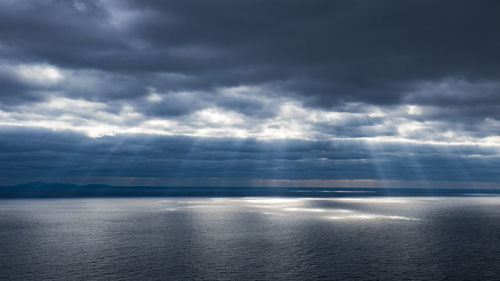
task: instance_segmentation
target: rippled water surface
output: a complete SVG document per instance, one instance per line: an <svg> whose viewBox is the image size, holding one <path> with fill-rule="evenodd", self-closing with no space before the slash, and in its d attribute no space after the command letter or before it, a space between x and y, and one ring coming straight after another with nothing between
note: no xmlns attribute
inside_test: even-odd
<svg viewBox="0 0 500 281"><path fill-rule="evenodd" d="M411 198L402 197L332 198L311 199L293 198L217 198L85 199L0 200L0 280L182 280L186 279L221 280L474 280L500 280L500 197L433 197Z"/></svg>

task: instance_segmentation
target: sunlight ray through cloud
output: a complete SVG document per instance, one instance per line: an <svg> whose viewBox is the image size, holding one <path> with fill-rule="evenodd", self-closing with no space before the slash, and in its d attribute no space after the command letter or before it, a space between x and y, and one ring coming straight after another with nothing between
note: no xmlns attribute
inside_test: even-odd
<svg viewBox="0 0 500 281"><path fill-rule="evenodd" d="M465 36L454 36L435 45L433 32L421 32L416 28L427 24L413 24L405 17L394 19L400 24L380 26L379 18L384 18L386 5L357 2L348 7L340 3L325 3L324 14L302 13L310 10L291 2L264 11L258 3L225 3L241 13L241 17L224 14L227 9L204 9L202 14L191 6L178 2L161 3L126 1L72 1L57 6L31 2L8 1L0 12L4 27L0 32L0 129L34 134L43 131L55 138L75 133L95 144L106 142L111 136L116 143L133 135L137 140L186 138L196 146L181 157L159 142L151 143L156 154L137 161L138 168L157 161L168 168L146 176L156 182L175 181L188 170L199 170L199 182L212 179L281 186L289 183L293 185L394 187L400 184L430 189L434 186L498 186L495 168L500 161L500 100L497 95L500 88L494 56L482 48L496 45L494 36L482 36L486 39L473 46L468 43L478 41L472 28L459 28L464 22L462 13L446 10L453 25L443 25L432 9L436 17L427 19L443 34L455 34L452 26L463 31ZM342 27L358 27L369 34L379 34L382 40L358 35ZM215 140L231 143L229 152L221 148L214 153L209 144ZM255 13L262 13L261 24L248 29L247 20L255 17ZM134 163L130 156L113 153L109 159L129 158L125 163ZM281 40L274 40L265 26L273 26ZM107 179L140 178L113 174L109 169ZM416 12L430 3L410 4ZM418 34L423 37L413 42L405 34ZM493 24L484 18L469 25ZM167 159L175 159L181 166L176 168ZM195 20L196 24L185 24L187 18ZM395 13L409 10L396 6ZM285 15L300 14L299 20ZM139 159L142 150L132 153ZM246 142L256 142L252 147L246 147ZM442 56L442 50L454 50ZM365 21L374 23L360 26Z"/></svg>
<svg viewBox="0 0 500 281"><path fill-rule="evenodd" d="M500 280L500 223L500 35L500 0L343 1L313 0L232 1L180 0L3 0L0 5L0 264L0 279L11 280L289 280Z"/></svg>

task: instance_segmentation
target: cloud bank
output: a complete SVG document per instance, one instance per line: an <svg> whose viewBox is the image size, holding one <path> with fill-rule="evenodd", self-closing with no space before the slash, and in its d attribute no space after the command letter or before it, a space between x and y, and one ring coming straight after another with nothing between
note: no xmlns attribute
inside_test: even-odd
<svg viewBox="0 0 500 281"><path fill-rule="evenodd" d="M498 165L500 119L499 40L496 30L500 20L495 13L499 4L489 1L388 1L381 1L95 1L4 1L0 14L0 118L3 177L5 182L18 182L24 177L36 178L49 176L61 180L97 181L101 179L151 178L158 182L195 182L200 178L239 179L248 184L259 181L306 181L351 180L436 182L440 181L499 182L494 170Z"/></svg>

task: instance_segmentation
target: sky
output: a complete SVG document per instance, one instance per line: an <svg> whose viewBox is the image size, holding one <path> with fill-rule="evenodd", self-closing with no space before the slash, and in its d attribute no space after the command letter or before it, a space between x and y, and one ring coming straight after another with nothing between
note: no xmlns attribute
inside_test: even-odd
<svg viewBox="0 0 500 281"><path fill-rule="evenodd" d="M112 1L44 1L0 0L0 184L8 185L40 180L44 181L81 184L100 183L119 185L234 186L431 187L500 188L500 38L498 34L500 1L427 0L333 1L260 0L250 1Z"/></svg>

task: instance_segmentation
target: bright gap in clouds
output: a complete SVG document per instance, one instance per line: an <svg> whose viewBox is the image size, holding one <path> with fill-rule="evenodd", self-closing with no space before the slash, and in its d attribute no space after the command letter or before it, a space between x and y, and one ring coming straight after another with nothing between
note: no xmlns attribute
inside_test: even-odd
<svg viewBox="0 0 500 281"><path fill-rule="evenodd" d="M6 178L23 178L49 167L62 175L59 156L84 161L90 168L75 162L68 173L77 178L89 170L95 178L154 178L161 183L163 179L186 174L204 183L210 178L245 178L245 183L273 184L396 186L399 180L417 181L419 186L433 185L438 181L500 182L497 175L500 141L500 88L497 47L499 43L493 27L498 25L497 8L470 1L456 2L417 1L400 5L393 1L374 4L370 1L283 2L279 5L264 5L257 1L199 2L187 4L183 1L64 1L59 3L18 0L5 2L0 13L0 127ZM138 164L132 168L106 170L110 163L120 166ZM63 151L57 150L61 143L80 141ZM21 139L30 141L12 152ZM104 163L98 172L91 163L96 162ZM79 156L82 147L94 148ZM38 145L47 139L52 141L42 148ZM124 147L108 146L108 142Z"/></svg>
<svg viewBox="0 0 500 281"><path fill-rule="evenodd" d="M453 97L454 93L474 89L490 91L493 86L489 83L476 85L456 79L446 79L437 83L417 83L414 91L405 98L409 103L386 106L352 102L328 108L308 105L306 101L298 99L293 95L283 95L278 88L264 85L254 86L220 87L212 91L160 91L153 87L147 87L147 93L134 99L120 98L106 100L91 94L105 83L111 92L128 90L116 83L102 79L117 79L117 76L108 76L87 70L69 70L46 64L5 64L0 70L4 74L12 76L29 87L27 93L32 96L33 101L0 108L0 126L38 127L56 130L69 130L79 132L92 138L120 134L182 135L195 137L252 138L262 140L279 139L330 140L359 140L383 142L403 142L456 145L477 145L500 146L500 137L490 132L500 129L500 121L493 118L486 118L470 125L458 123L454 124L441 119L442 112L435 106L423 104L411 104L416 99L425 99L436 91L445 92L445 98Z"/></svg>
<svg viewBox="0 0 500 281"><path fill-rule="evenodd" d="M338 111L307 107L300 102L289 99L256 96L252 98L264 100L275 110L266 116L255 116L208 103L186 114L169 116L151 116L125 101L111 104L103 102L62 96L57 92L52 92L47 99L0 110L0 126L38 127L56 130L68 130L82 133L92 138L120 134L182 135L195 137L252 138L261 140L278 139L329 140L359 140L383 142L404 142L437 144L499 146L500 140L498 136L480 136L459 129L449 128L438 120L431 121L419 118L427 108L414 105L394 106L390 108L352 104L347 106L359 108L359 112ZM165 98L154 92L145 98L146 105L159 103ZM186 98L194 100L201 99L206 93L187 93L175 97L180 100ZM492 128L500 126L496 120L489 119L484 121ZM176 96L175 92L163 96ZM243 94L235 98L247 98Z"/></svg>
<svg viewBox="0 0 500 281"><path fill-rule="evenodd" d="M44 64L38 64L30 65L26 64L16 65L13 71L19 78L25 82L30 84L41 85L52 85L62 81L64 77L62 73L55 67L50 65Z"/></svg>

